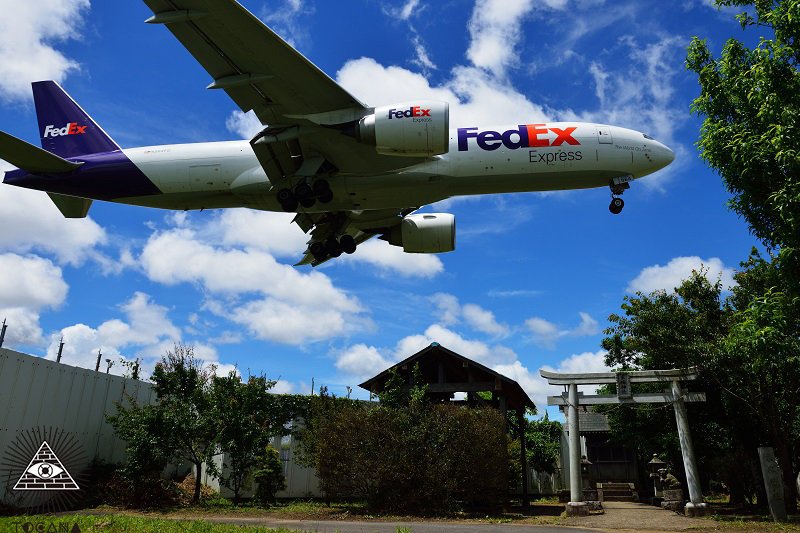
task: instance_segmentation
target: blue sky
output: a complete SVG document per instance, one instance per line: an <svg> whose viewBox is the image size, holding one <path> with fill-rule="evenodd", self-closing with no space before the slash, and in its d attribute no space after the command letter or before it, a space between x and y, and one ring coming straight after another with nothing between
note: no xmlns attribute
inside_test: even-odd
<svg viewBox="0 0 800 533"><path fill-rule="evenodd" d="M695 76L682 68L690 37L703 36L716 53L731 35L752 42L758 35L744 34L730 11L719 11L707 1L503 0L349 0L343 3L308 0L246 0L242 3L361 100L373 106L422 97L450 100L452 127L582 119L642 130L673 148L677 157L670 167L634 183L619 217L608 213L608 189L450 199L429 209L454 213L458 223L456 252L437 256L406 255L380 241L366 243L352 256L315 269L293 267L307 240L286 215L239 210L176 213L95 202L87 220L64 220L45 194L0 185L0 318L10 322L5 346L52 358L62 334L66 342L63 363L93 368L98 348L107 357L143 358L146 370L175 342L189 343L210 363L279 378L279 392L309 392L312 380L342 395L366 378L435 341L518 380L542 409L545 395L559 393L538 379L538 368L600 372L604 367L600 343L608 315L619 310L623 297L639 290L669 289L702 264L726 282L756 242L742 221L726 209L727 194L720 180L695 154L699 120L688 112L698 88ZM142 2L47 0L4 10L0 33L0 130L39 144L29 82L55 78L122 147L238 139L254 133L254 117L242 115L223 92L204 90L211 79L165 28L142 23L151 14Z"/></svg>

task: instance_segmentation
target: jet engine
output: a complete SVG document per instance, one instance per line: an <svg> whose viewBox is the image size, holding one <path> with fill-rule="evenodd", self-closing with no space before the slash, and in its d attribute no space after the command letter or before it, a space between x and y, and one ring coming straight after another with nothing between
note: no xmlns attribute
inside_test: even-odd
<svg viewBox="0 0 800 533"><path fill-rule="evenodd" d="M402 246L406 253L439 253L453 251L455 247L455 216L447 213L426 213L409 215L404 218L400 225L394 227L389 233L385 234L381 238L396 246Z"/></svg>
<svg viewBox="0 0 800 533"><path fill-rule="evenodd" d="M412 101L376 108L374 113L359 120L356 126L356 137L360 142L375 146L378 153L386 155L424 157L447 153L449 149L449 104L445 102L431 101Z"/></svg>

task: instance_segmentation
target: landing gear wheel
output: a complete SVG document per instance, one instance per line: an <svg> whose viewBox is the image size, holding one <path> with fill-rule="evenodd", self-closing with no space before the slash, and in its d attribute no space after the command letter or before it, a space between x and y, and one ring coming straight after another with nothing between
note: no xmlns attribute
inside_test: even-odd
<svg viewBox="0 0 800 533"><path fill-rule="evenodd" d="M313 183L312 188L315 195L319 196L327 192L331 191L330 185L328 181L324 179L318 179Z"/></svg>
<svg viewBox="0 0 800 533"><path fill-rule="evenodd" d="M333 192L329 190L325 192L324 192L317 197L317 200L322 203L328 203L332 201L333 197Z"/></svg>
<svg viewBox="0 0 800 533"><path fill-rule="evenodd" d="M343 252L348 254L352 254L356 251L357 245L354 238L351 235L347 234L341 237L339 241L340 246Z"/></svg>
<svg viewBox="0 0 800 533"><path fill-rule="evenodd" d="M314 205L315 202L314 193L311 187L306 183L301 183L295 187L294 194L300 204L301 205L306 208L309 208Z"/></svg>
<svg viewBox="0 0 800 533"><path fill-rule="evenodd" d="M613 198L609 206L610 212L614 214L619 214L622 210L624 206L624 201L620 198Z"/></svg>
<svg viewBox="0 0 800 533"><path fill-rule="evenodd" d="M316 261L322 262L327 258L327 254L325 246L322 242L315 242L310 245L309 250L314 257Z"/></svg>
<svg viewBox="0 0 800 533"><path fill-rule="evenodd" d="M295 196L291 190L285 188L277 191L276 196L278 201L284 210L284 211L291 212L297 210L298 202Z"/></svg>
<svg viewBox="0 0 800 533"><path fill-rule="evenodd" d="M325 246L325 250L327 254L334 258L340 256L343 252L342 248L337 240L333 238L331 238L326 241Z"/></svg>

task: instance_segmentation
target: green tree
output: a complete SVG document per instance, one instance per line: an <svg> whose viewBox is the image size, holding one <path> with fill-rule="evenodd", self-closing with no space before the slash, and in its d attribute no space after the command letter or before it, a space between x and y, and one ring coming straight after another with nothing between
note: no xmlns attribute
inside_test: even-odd
<svg viewBox="0 0 800 533"><path fill-rule="evenodd" d="M543 418L529 420L526 426L526 444L527 458L529 467L541 472L553 473L557 467L561 448L561 442L562 426L560 422L550 420L546 411Z"/></svg>
<svg viewBox="0 0 800 533"><path fill-rule="evenodd" d="M698 75L701 93L693 102L691 111L704 118L698 145L701 157L719 173L732 196L729 206L746 220L752 232L767 245L774 248L800 248L800 73L797 68L800 57L800 2L796 0L714 0L718 6L738 6L751 8L751 12L737 16L743 28L756 28L762 35L758 45L752 49L733 37L727 41L719 58L714 58L704 39L695 38L689 47L686 66Z"/></svg>
<svg viewBox="0 0 800 533"><path fill-rule="evenodd" d="M797 308L798 300L771 289L763 296L754 298L745 309L737 312L730 330L714 354L714 365L722 374L722 380L726 390L747 415L754 418L760 427L763 443L774 446L782 472L785 500L793 509L797 498L796 479L797 444L800 439L800 410L797 403L800 398L800 323L787 311Z"/></svg>
<svg viewBox="0 0 800 533"><path fill-rule="evenodd" d="M267 446L258 459L259 469L255 471L253 477L257 484L256 499L261 503L265 505L271 504L275 502L275 493L286 488L286 480L283 471L283 464L280 458L280 453L271 446Z"/></svg>
<svg viewBox="0 0 800 533"><path fill-rule="evenodd" d="M214 376L211 380L211 415L221 427L216 440L217 451L223 453L226 461L219 470L213 462L209 464L209 469L213 475L234 492L234 502L238 504L240 492L254 468L258 465L266 447L273 437L284 433L284 425L290 421L281 416L279 401L268 391L277 383L262 376L251 376L245 383L236 371L232 371L225 377Z"/></svg>
<svg viewBox="0 0 800 533"><path fill-rule="evenodd" d="M192 463L195 468L196 476L193 501L198 501L200 496L202 463L210 463L215 451L218 437L223 427L212 409L211 382L214 368L206 368L203 361L194 356L193 347L176 343L173 350L167 352L156 365L152 375L152 379L157 397L157 406L162 411L165 424L161 430L171 435L175 457Z"/></svg>

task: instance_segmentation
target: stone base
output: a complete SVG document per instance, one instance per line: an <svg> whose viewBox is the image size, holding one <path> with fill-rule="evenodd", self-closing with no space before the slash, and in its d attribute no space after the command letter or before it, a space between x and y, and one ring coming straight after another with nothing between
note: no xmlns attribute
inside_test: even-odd
<svg viewBox="0 0 800 533"><path fill-rule="evenodd" d="M586 504L586 505L589 511L604 511L602 502L595 500L587 500L583 502Z"/></svg>
<svg viewBox="0 0 800 533"><path fill-rule="evenodd" d="M661 501L661 507L665 509L673 511L680 514L684 514L685 504L686 503L683 499L678 501Z"/></svg>
<svg viewBox="0 0 800 533"><path fill-rule="evenodd" d="M689 502L685 506L684 512L686 516L694 517L698 517L705 516L708 512L708 508L706 503L694 503Z"/></svg>
<svg viewBox="0 0 800 533"><path fill-rule="evenodd" d="M585 502L567 502L565 511L567 516L585 516L589 514L589 508Z"/></svg>

